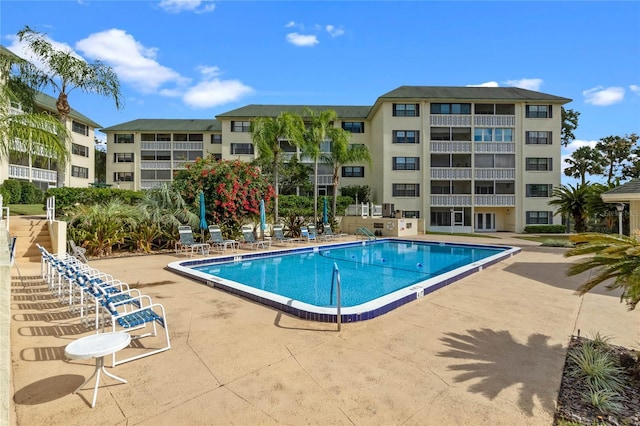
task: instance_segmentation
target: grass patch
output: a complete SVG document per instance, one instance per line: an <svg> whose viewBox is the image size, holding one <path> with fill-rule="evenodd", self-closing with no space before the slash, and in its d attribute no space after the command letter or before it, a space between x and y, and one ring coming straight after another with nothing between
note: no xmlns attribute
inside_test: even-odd
<svg viewBox="0 0 640 426"><path fill-rule="evenodd" d="M44 204L8 204L10 216L29 215L44 215L46 210Z"/></svg>

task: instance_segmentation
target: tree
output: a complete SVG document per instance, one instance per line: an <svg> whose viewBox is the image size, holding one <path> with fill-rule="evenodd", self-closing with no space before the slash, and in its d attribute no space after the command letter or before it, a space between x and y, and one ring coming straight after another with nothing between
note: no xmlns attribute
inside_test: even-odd
<svg viewBox="0 0 640 426"><path fill-rule="evenodd" d="M553 199L548 202L549 205L559 206L556 212L573 218L574 226L576 232L581 233L586 231L587 209L587 203L590 190L589 184L574 186L567 184L554 188L552 195Z"/></svg>
<svg viewBox="0 0 640 426"><path fill-rule="evenodd" d="M590 186L590 191L587 197L587 203L586 207L590 217L596 219L596 226L604 226L609 232L613 231L614 227L618 220L619 215L617 211L616 204L610 203L605 203L602 199L601 194L615 187L615 184L606 185L599 183L595 183ZM600 229L596 228L597 232L602 232Z"/></svg>
<svg viewBox="0 0 640 426"><path fill-rule="evenodd" d="M586 182L586 175L600 175L604 172L603 167L604 157L598 150L587 146L582 146L572 153L570 158L565 159L565 161L569 166L564 170L564 174L569 177L578 178L583 186Z"/></svg>
<svg viewBox="0 0 640 426"><path fill-rule="evenodd" d="M36 97L38 80L34 75L33 66L4 48L0 48L0 154L6 158L11 153L18 156L33 153L38 153L53 158L58 162L65 161L69 154L67 146L67 141L71 140L71 135L65 126L54 116L45 112L38 112L36 106ZM19 141L17 146L14 141Z"/></svg>
<svg viewBox="0 0 640 426"><path fill-rule="evenodd" d="M610 290L622 289L621 301L626 301L629 310L634 310L640 300L640 242L637 238L614 234L609 235L605 234L590 233L570 237L572 242L579 244L565 254L566 257L593 254L593 256L580 260L571 266L567 274L572 276L594 269L596 274L590 275L587 281L578 289L582 296L600 284L610 280L614 281L605 287Z"/></svg>
<svg viewBox="0 0 640 426"><path fill-rule="evenodd" d="M99 61L88 63L70 50L64 51L56 50L43 33L37 32L26 26L17 33L19 40L26 42L28 47L39 61L43 63L45 68L35 73L35 81L39 81L39 89L49 87L58 95L56 105L60 122L65 126L67 117L71 110L67 95L77 88L86 93L98 94L113 99L118 110L122 107L122 97L118 77L112 68ZM64 172L58 171L59 186L64 182Z"/></svg>
<svg viewBox="0 0 640 426"><path fill-rule="evenodd" d="M271 185L262 177L259 168L241 160L225 161L220 161L211 156L205 159L198 159L193 163L188 163L185 170L179 171L174 178L174 185L180 192L186 204L195 208L200 191L204 191L205 197L207 222L219 224L223 229L232 235L238 234L241 225L247 221L247 217L259 217L260 200L264 198L266 208L274 197L275 191Z"/></svg>
<svg viewBox="0 0 640 426"><path fill-rule="evenodd" d="M259 156L271 161L273 168L273 188L275 189L274 204L274 213L275 223L279 221L278 210L279 171L281 164L281 155L283 151L281 146L281 142L286 141L293 146L299 146L303 141L304 123L298 114L283 112L275 118L271 117L258 117L251 122L250 130L253 143L258 150Z"/></svg>
<svg viewBox="0 0 640 426"><path fill-rule="evenodd" d="M328 136L331 141L329 154L323 156L322 159L325 163L332 165L333 173L332 179L333 185L333 210L335 216L336 214L338 188L340 177L340 170L343 165L366 162L371 166L371 157L368 149L365 145L359 144L350 144L351 133L341 128L332 127L328 132Z"/></svg>
<svg viewBox="0 0 640 426"><path fill-rule="evenodd" d="M625 164L627 163L633 148L638 139L637 134L631 134L624 137L616 136L608 136L600 139L595 148L600 151L604 158L603 166L607 169L607 183L612 184L616 175L618 180L622 177L622 170Z"/></svg>
<svg viewBox="0 0 640 426"><path fill-rule="evenodd" d="M636 145L632 150L628 163L624 165L622 173L624 178L634 179L640 177L640 147ZM635 141L637 141L638 136L632 133L631 137L635 138Z"/></svg>
<svg viewBox="0 0 640 426"><path fill-rule="evenodd" d="M94 160L94 164L95 182L106 182L106 147L101 145L99 140L94 137L94 152L95 156Z"/></svg>
<svg viewBox="0 0 640 426"><path fill-rule="evenodd" d="M278 195L291 195L310 194L313 188L312 184L309 177L313 171L311 167L300 162L295 154L288 162L284 163L279 175L279 184ZM264 158L255 158L251 163L259 167L263 176L273 182L273 164Z"/></svg>
<svg viewBox="0 0 640 426"><path fill-rule="evenodd" d="M310 125L306 131L304 136L303 149L303 153L314 161L314 181L313 185L314 197L314 222L317 222L318 200L318 163L322 155L322 144L328 141L328 136L330 129L334 128L333 123L337 118L337 113L330 109L317 113L313 110L309 108L305 108L305 116L310 116Z"/></svg>
<svg viewBox="0 0 640 426"><path fill-rule="evenodd" d="M562 106L561 115L562 122L561 135L561 144L566 147L575 139L574 131L578 126L578 122L580 113L571 109L566 109Z"/></svg>

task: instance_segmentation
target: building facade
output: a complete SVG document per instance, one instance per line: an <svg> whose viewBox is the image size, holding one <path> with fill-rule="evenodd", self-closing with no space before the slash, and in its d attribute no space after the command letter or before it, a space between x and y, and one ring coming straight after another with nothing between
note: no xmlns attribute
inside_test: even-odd
<svg viewBox="0 0 640 426"><path fill-rule="evenodd" d="M68 147L70 154L67 162L60 164L52 158L41 152L27 152L18 140L14 145L14 151L6 158L0 158L0 182L9 179L25 180L32 182L35 186L44 191L51 187L61 186L76 187L87 187L94 182L95 160L95 129L102 126L82 114L72 109L66 120L66 126L72 136L72 140ZM35 99L37 109L57 116L56 99L38 92ZM11 105L10 113L20 113L20 105Z"/></svg>
<svg viewBox="0 0 640 426"><path fill-rule="evenodd" d="M370 150L373 161L371 168L365 164L350 164L342 167L340 185L369 185L373 204L383 204L383 210L397 216L419 218L427 230L447 232L469 232L522 231L527 225L560 223L561 219L548 204L553 188L561 184L561 150L562 108L570 99L517 88L402 86L378 98L373 106L309 106L313 111L335 110L339 119L333 124L351 132L353 144L364 144ZM222 159L238 159L249 161L256 157L249 130L251 119L262 116L276 116L284 111L300 114L304 118L304 105L249 105L216 116L216 120L137 120L102 129L107 135L107 182L129 189L149 189L171 181L174 171L183 168L185 163L210 154ZM318 183L320 194L331 194L331 175L329 167L321 166ZM301 154L286 141L281 141L283 148L290 155Z"/></svg>

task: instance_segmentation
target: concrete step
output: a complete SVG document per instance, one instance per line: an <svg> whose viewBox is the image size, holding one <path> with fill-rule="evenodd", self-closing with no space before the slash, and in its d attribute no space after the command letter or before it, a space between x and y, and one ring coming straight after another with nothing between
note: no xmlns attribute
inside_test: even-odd
<svg viewBox="0 0 640 426"><path fill-rule="evenodd" d="M16 244L16 260L20 262L39 262L41 257L37 244L42 246L50 252L52 247L48 224L46 219L39 217L17 216L11 216L9 223L9 231L12 237L17 237Z"/></svg>

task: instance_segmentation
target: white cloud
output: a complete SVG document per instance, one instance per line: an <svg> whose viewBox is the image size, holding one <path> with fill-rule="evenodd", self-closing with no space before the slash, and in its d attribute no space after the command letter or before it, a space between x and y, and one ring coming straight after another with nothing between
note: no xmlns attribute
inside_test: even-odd
<svg viewBox="0 0 640 426"><path fill-rule="evenodd" d="M130 84L142 92L148 93L156 91L163 85L169 83L180 85L188 85L189 79L183 77L177 72L156 62L157 48L146 48L129 34L122 30L116 29L111 29L101 32L92 34L86 38L77 42L75 46L88 57L102 61L111 66L122 81Z"/></svg>
<svg viewBox="0 0 640 426"><path fill-rule="evenodd" d="M499 83L494 81L489 81L491 82L486 82L478 84L472 84L465 86L468 87L499 87Z"/></svg>
<svg viewBox="0 0 640 426"><path fill-rule="evenodd" d="M621 87L613 87L605 88L601 85L596 87L583 91L586 103L598 106L606 106L621 102L623 100L625 90Z"/></svg>
<svg viewBox="0 0 640 426"><path fill-rule="evenodd" d="M293 32L295 33L290 33L286 35L286 40L290 43L297 46L312 46L319 43L318 38L314 35L305 35Z"/></svg>
<svg viewBox="0 0 640 426"><path fill-rule="evenodd" d="M199 66L198 69L205 78L210 78L217 77L221 72L219 67L217 66Z"/></svg>
<svg viewBox="0 0 640 426"><path fill-rule="evenodd" d="M524 78L517 80L510 80L506 81L507 85L524 89L536 91L540 90L543 83L542 79L535 78L533 79Z"/></svg>
<svg viewBox="0 0 640 426"><path fill-rule="evenodd" d="M285 25L285 29L286 28L296 27L297 25L295 21L291 21L289 22Z"/></svg>
<svg viewBox="0 0 640 426"><path fill-rule="evenodd" d="M160 7L167 12L172 13L179 13L185 11L189 11L194 12L199 14L204 13L210 12L215 10L215 4L208 0L162 0L158 3Z"/></svg>
<svg viewBox="0 0 640 426"><path fill-rule="evenodd" d="M640 95L640 86L633 84L629 86L629 88L632 92L637 94Z"/></svg>
<svg viewBox="0 0 640 426"><path fill-rule="evenodd" d="M22 58L29 61L38 68L42 70L48 71L43 62L38 59L28 47L26 42L20 42L17 36L10 36L7 38L11 40L11 45L7 46L8 49ZM65 43L58 42L49 38L45 34L44 39L51 44L54 49L60 51L69 52L72 56L82 60L86 60L82 56L77 53L72 47Z"/></svg>
<svg viewBox="0 0 640 426"><path fill-rule="evenodd" d="M335 26L331 25L327 25L326 24L325 29L332 37L337 37L343 35L345 31L342 29L336 28Z"/></svg>
<svg viewBox="0 0 640 426"><path fill-rule="evenodd" d="M245 95L253 93L253 89L237 80L220 80L216 78L215 79L203 81L192 87L187 90L183 97L183 101L188 105L195 108L207 108L225 104L229 102L236 101Z"/></svg>

